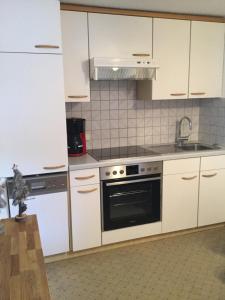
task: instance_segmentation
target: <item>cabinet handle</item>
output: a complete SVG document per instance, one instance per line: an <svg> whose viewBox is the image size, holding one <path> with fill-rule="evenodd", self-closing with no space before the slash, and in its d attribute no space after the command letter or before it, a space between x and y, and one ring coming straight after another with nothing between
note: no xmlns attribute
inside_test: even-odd
<svg viewBox="0 0 225 300"><path fill-rule="evenodd" d="M85 95L69 95L68 98L75 99L87 98L89 96Z"/></svg>
<svg viewBox="0 0 225 300"><path fill-rule="evenodd" d="M207 93L203 92L193 92L195 93L191 93L191 95L197 95L195 96L200 95L205 95Z"/></svg>
<svg viewBox="0 0 225 300"><path fill-rule="evenodd" d="M57 165L55 166L47 166L43 167L43 169L48 170L58 169L63 168L66 166L64 165Z"/></svg>
<svg viewBox="0 0 225 300"><path fill-rule="evenodd" d="M76 180L85 180L90 179L94 177L95 177L95 175L91 175L89 176L79 177L75 177Z"/></svg>
<svg viewBox="0 0 225 300"><path fill-rule="evenodd" d="M97 188L92 188L94 189L84 190L80 190L76 191L79 193L83 193L82 194L94 192L95 191L99 189Z"/></svg>
<svg viewBox="0 0 225 300"><path fill-rule="evenodd" d="M217 173L212 173L214 174L206 174L202 175L202 177L209 178L213 177L217 175Z"/></svg>
<svg viewBox="0 0 225 300"><path fill-rule="evenodd" d="M174 96L183 96L187 94L185 93L172 93L169 95Z"/></svg>
<svg viewBox="0 0 225 300"><path fill-rule="evenodd" d="M183 180L193 180L193 179L197 178L197 176L193 176L191 177L182 177Z"/></svg>
<svg viewBox="0 0 225 300"><path fill-rule="evenodd" d="M132 56L139 57L148 57L151 55L148 53L135 53L131 55L134 55Z"/></svg>
<svg viewBox="0 0 225 300"><path fill-rule="evenodd" d="M59 46L55 45L40 44L36 45L35 44L35 48L39 48L50 49L56 49L61 48Z"/></svg>

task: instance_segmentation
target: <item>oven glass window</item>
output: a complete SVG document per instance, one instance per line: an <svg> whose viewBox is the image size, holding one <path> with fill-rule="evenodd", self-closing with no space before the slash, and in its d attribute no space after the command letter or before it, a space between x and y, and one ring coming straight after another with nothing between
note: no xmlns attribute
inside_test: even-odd
<svg viewBox="0 0 225 300"><path fill-rule="evenodd" d="M137 180L131 179L123 180L103 183L103 194L104 226L104 230L109 230L137 225L154 222L160 220L160 180L158 177L148 178L145 177L141 178L139 176Z"/></svg>

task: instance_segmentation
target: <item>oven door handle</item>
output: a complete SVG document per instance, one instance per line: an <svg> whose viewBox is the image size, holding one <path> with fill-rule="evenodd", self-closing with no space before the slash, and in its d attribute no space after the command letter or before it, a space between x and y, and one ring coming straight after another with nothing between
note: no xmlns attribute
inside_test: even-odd
<svg viewBox="0 0 225 300"><path fill-rule="evenodd" d="M160 177L152 177L154 178L139 179L126 181L122 181L116 182L106 183L106 186L114 186L127 184L132 183L147 182L149 182L159 180L162 178Z"/></svg>

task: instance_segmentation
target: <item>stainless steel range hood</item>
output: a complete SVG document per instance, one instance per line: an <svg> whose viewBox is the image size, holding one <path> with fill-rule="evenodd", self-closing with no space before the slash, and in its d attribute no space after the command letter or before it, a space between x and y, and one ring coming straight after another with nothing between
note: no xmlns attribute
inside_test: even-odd
<svg viewBox="0 0 225 300"><path fill-rule="evenodd" d="M99 58L95 57L90 60L90 76L92 80L151 80L156 78L156 72L159 67L152 59L146 58L148 59L138 58L131 59L109 58Z"/></svg>

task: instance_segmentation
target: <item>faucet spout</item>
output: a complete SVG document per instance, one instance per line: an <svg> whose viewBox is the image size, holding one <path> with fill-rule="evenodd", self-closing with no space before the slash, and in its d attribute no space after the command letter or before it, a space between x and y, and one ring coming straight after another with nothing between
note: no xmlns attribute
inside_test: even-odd
<svg viewBox="0 0 225 300"><path fill-rule="evenodd" d="M186 120L188 123L189 129L191 132L192 128L192 122L190 118L186 116L182 117L178 124L178 132L176 140L176 142L178 146L182 146L185 141L187 142L190 136L190 132L188 135L184 135L183 137L182 132L182 126L184 121Z"/></svg>

